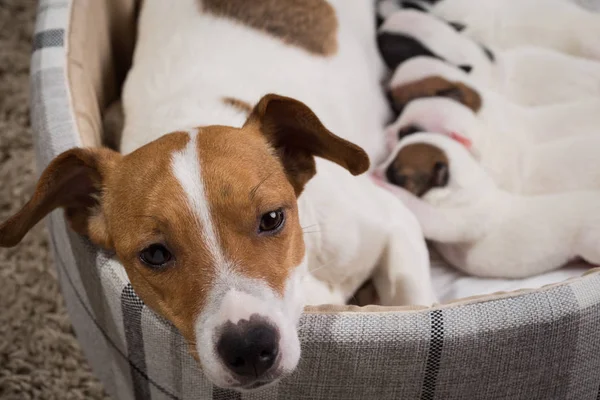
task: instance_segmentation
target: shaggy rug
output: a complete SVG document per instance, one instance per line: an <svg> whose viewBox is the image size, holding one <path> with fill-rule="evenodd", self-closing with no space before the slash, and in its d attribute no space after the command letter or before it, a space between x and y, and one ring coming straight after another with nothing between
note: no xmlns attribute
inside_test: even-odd
<svg viewBox="0 0 600 400"><path fill-rule="evenodd" d="M0 400L42 399L47 400L86 399L108 399L100 384L91 372L72 330L60 292L52 257L49 251L47 234L44 224L40 224L27 235L22 244L12 249L0 249ZM17 211L31 195L35 182L35 169L29 120L28 98L29 84L28 80L32 33L37 2L33 0L0 0L0 222Z"/></svg>

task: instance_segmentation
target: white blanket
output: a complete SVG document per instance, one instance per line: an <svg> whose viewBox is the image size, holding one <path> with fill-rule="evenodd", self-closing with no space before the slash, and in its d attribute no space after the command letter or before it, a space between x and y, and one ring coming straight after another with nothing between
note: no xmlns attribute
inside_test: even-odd
<svg viewBox="0 0 600 400"><path fill-rule="evenodd" d="M467 275L450 266L442 259L430 247L431 261L431 270L434 288L436 294L440 302L444 302L456 299L477 295L491 294L497 292L539 288L545 285L560 282L571 278L580 276L593 267L584 263L574 263L561 269L524 279L497 279L479 278Z"/></svg>

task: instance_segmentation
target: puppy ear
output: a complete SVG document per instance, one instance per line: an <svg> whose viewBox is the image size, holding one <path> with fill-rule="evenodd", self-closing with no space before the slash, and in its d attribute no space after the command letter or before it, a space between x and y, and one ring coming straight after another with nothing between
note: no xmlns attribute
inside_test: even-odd
<svg viewBox="0 0 600 400"><path fill-rule="evenodd" d="M77 148L65 152L55 158L43 172L38 182L32 198L19 211L0 226L0 247L12 247L19 243L29 230L54 209L61 207L65 209L65 214L72 228L80 234L87 236L95 243L106 248L111 248L111 241L108 236L103 214L99 203L102 187L107 175L114 167L121 157L119 153L106 149L89 149Z"/></svg>
<svg viewBox="0 0 600 400"><path fill-rule="evenodd" d="M448 23L452 28L458 32L462 32L465 28L466 30L466 25L462 23L453 21L448 21Z"/></svg>
<svg viewBox="0 0 600 400"><path fill-rule="evenodd" d="M470 65L458 65L457 67L467 73L470 73L472 71L473 67Z"/></svg>
<svg viewBox="0 0 600 400"><path fill-rule="evenodd" d="M450 98L470 108L472 111L477 112L481 108L482 100L478 92L469 86L459 82L453 82L447 81L447 86L443 87L436 91L436 96Z"/></svg>
<svg viewBox="0 0 600 400"><path fill-rule="evenodd" d="M449 168L447 162L439 161L434 164L432 174L432 185L435 187L443 187L447 185L449 180Z"/></svg>
<svg viewBox="0 0 600 400"><path fill-rule="evenodd" d="M440 76L433 76L403 85L391 88L391 96L397 108L403 108L411 101L419 98L432 97L447 97L455 100L470 108L476 113L480 108L482 100L478 92L469 86L461 82L450 81Z"/></svg>
<svg viewBox="0 0 600 400"><path fill-rule="evenodd" d="M255 126L276 151L284 167L289 180L292 184L297 195L301 193L305 184L316 174L315 156L329 160L345 168L353 175L357 175L367 171L370 165L368 155L360 147L335 135L326 128L312 111L303 103L294 99L273 94L268 94L262 98L253 110L244 126Z"/></svg>
<svg viewBox="0 0 600 400"><path fill-rule="evenodd" d="M451 87L445 88L440 90L436 92L436 95L440 97L446 97L457 101L464 104L465 100L465 94L463 90L458 86L453 86Z"/></svg>

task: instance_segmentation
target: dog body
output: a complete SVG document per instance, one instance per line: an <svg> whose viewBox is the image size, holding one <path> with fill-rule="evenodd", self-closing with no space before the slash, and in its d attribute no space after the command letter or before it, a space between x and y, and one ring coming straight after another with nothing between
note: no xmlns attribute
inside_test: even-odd
<svg viewBox="0 0 600 400"><path fill-rule="evenodd" d="M447 20L465 24L464 34L488 45L501 49L508 49L526 45L547 48L575 56L600 60L600 16L568 1L561 0L487 0L483 2L478 0L442 0L434 4L430 9L431 13Z"/></svg>
<svg viewBox="0 0 600 400"><path fill-rule="evenodd" d="M152 0L145 2L140 15L138 39L131 71L124 86L123 103L126 116L121 151L127 153L169 132L186 127L192 127L216 124L242 126L248 111L224 101L227 96L251 107L266 93L276 93L291 97L308 104L328 128L364 148L373 160L384 157L384 139L365 132L376 132L389 117L389 111L380 92L380 78L385 70L373 42L374 31L373 6L370 2L334 0L327 2L320 0L299 0L296 6L283 7L271 0L260 0L255 4L257 16L240 0L182 0L174 4ZM302 15L302 5L314 8L309 15ZM301 18L314 19L313 26ZM296 28L285 28L286 24L296 24Z"/></svg>
<svg viewBox="0 0 600 400"><path fill-rule="evenodd" d="M597 38L600 36L600 16L577 5L573 1L557 0L487 0L483 2L476 0L443 0L439 1L415 0L381 0L378 4L378 16L383 21L399 10L406 9L415 9L433 14L439 18L455 25L462 34L487 45L504 50L522 46L532 46L546 48L579 57L600 60L600 50Z"/></svg>
<svg viewBox="0 0 600 400"><path fill-rule="evenodd" d="M513 126L509 118L504 118L500 113L495 120L490 119L485 122L469 108L451 99L439 97L415 99L408 104L396 122L388 127L388 143L392 144L398 140L399 133L408 128L413 131L424 131L441 133L449 136L456 134L469 140L471 144L470 151L500 188L513 193L528 194L540 194L576 190L600 189L600 162L594 153L600 144L600 135L580 135L576 133L572 136L536 144L525 134L521 134L518 126Z"/></svg>
<svg viewBox="0 0 600 400"><path fill-rule="evenodd" d="M469 74L458 68L435 58L419 56L405 62L397 68L389 84L388 89L397 108L402 109L413 99L436 96L448 97L470 108L485 127L486 131L492 132L495 137L513 137L522 139L524 143L532 145L575 136L591 135L595 136L600 135L600 116L597 112L600 108L600 99L593 98L543 106L523 106L512 102L502 95L476 84Z"/></svg>
<svg viewBox="0 0 600 400"><path fill-rule="evenodd" d="M380 29L379 42L383 57L389 67L393 69L416 56L431 56L455 65L469 68L471 78L478 84L501 94L514 102L524 105L542 105L600 97L600 62L575 57L544 48L530 47L521 47L503 51L490 50L458 32L448 24L438 18L413 10L394 13L384 23Z"/></svg>
<svg viewBox="0 0 600 400"><path fill-rule="evenodd" d="M433 187L419 199L409 192L392 185L387 185L408 207L417 217L427 238L435 242L436 249L452 264L466 273L477 276L495 278L522 278L535 275L558 268L575 258L580 257L593 264L600 264L600 192L575 192L535 196L524 196L509 193L498 188L495 183L462 145L444 135L432 133L418 133L402 140L383 167L389 165L400 150L416 144L425 144L441 149L449 160L449 178L445 187Z"/></svg>
<svg viewBox="0 0 600 400"><path fill-rule="evenodd" d="M295 369L301 355L297 326L304 304L344 304L367 278L371 276L383 304L430 304L435 300L430 282L428 253L418 222L394 196L360 175L369 169L369 156L375 159L385 151L383 125L390 111L378 82L384 67L377 54L372 4L361 0L300 0L288 2L269 0L184 0L173 2L145 0L141 11L135 55L122 95L125 121L120 153L107 149L72 149L59 156L44 170L30 203L0 227L0 246L15 246L33 225L55 208L62 208L73 229L119 257L134 289L144 303L179 329L207 377L219 386L245 391L275 382ZM330 132L329 127L344 135L344 139ZM350 140L365 146L369 154Z"/></svg>

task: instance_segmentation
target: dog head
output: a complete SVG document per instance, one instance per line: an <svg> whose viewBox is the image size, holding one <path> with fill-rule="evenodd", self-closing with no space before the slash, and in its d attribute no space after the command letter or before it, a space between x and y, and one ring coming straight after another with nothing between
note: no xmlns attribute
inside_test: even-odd
<svg viewBox="0 0 600 400"><path fill-rule="evenodd" d="M72 149L58 156L42 173L33 197L18 213L0 226L0 246L15 246L31 227L56 208L63 208L72 228L99 246L115 252L125 269L133 287L145 304L173 323L187 340L191 352L199 361L207 377L220 386L246 390L273 382L295 369L301 353L296 327L304 305L302 283L306 268L303 232L299 222L297 198L316 172L314 157L321 157L340 165L355 175L365 172L370 164L364 150L330 133L307 106L297 100L268 94L255 106L243 127L211 126L169 134L125 156L107 149Z"/></svg>
<svg viewBox="0 0 600 400"><path fill-rule="evenodd" d="M430 57L418 57L408 61L396 69L389 85L389 96L396 110L403 110L410 101L425 97L446 97L454 100L468 107L475 112L479 111L482 105L482 98L479 92L466 74L458 68Z"/></svg>
<svg viewBox="0 0 600 400"><path fill-rule="evenodd" d="M443 187L447 184L449 177L448 164L448 160L443 151L436 147L425 143L415 143L415 144L404 146L398 150L385 168L385 175L387 180L393 184L406 189L418 197L422 196L432 188L437 187Z"/></svg>
<svg viewBox="0 0 600 400"><path fill-rule="evenodd" d="M378 33L378 46L382 56L388 68L393 69L415 56L429 56L459 66L464 66L468 71L472 67L478 67L486 65L493 61L493 52L460 33L460 28L429 14L415 10L403 10L392 13L382 24Z"/></svg>
<svg viewBox="0 0 600 400"><path fill-rule="evenodd" d="M397 146L398 141L411 134L418 132L434 132L451 136L464 137L466 141L473 141L477 135L484 134L484 130L476 115L471 109L460 103L445 97L429 97L414 100L407 104L402 113L395 122L386 128L387 143L390 151Z"/></svg>
<svg viewBox="0 0 600 400"><path fill-rule="evenodd" d="M380 168L380 175L384 175L390 183L404 188L419 197L436 195L435 191L443 190L444 192L466 189L482 178L487 179L481 167L462 144L443 134L427 132L418 132L400 141L389 157Z"/></svg>

